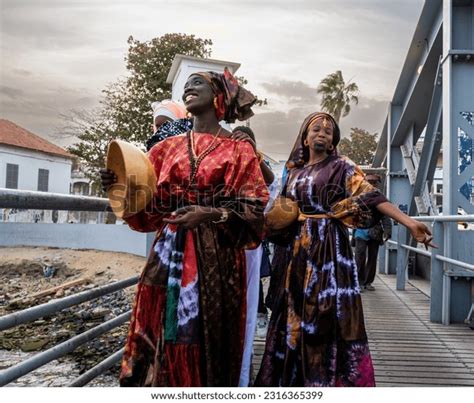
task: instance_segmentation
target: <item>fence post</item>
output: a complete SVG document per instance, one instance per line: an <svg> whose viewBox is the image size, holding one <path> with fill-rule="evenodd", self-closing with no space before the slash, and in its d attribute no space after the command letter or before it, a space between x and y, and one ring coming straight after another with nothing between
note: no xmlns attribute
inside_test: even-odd
<svg viewBox="0 0 474 403"><path fill-rule="evenodd" d="M396 279L396 290L405 290L406 282L407 260L408 253L407 249L403 248L401 245L407 243L407 230L405 226L398 224L397 249L397 256Z"/></svg>
<svg viewBox="0 0 474 403"><path fill-rule="evenodd" d="M378 258L378 273L381 274L387 274L386 263L386 253L388 253L387 249L388 247L388 243L384 243L380 249L379 247Z"/></svg>
<svg viewBox="0 0 474 403"><path fill-rule="evenodd" d="M443 266L443 262L436 258L437 255L443 255L444 245L444 223L435 221L432 228L433 238L433 243L437 245L439 249L432 248L431 251L432 254L431 259L431 273L430 310L430 321L440 323L442 322L443 289L443 279L444 275Z"/></svg>
<svg viewBox="0 0 474 403"><path fill-rule="evenodd" d="M442 324L445 325L449 325L450 323L450 310L451 288L451 277L443 272L443 283L442 306Z"/></svg>

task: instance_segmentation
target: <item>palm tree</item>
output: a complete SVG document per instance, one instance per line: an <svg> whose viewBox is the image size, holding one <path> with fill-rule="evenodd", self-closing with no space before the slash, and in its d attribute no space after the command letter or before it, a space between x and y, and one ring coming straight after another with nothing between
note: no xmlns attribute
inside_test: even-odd
<svg viewBox="0 0 474 403"><path fill-rule="evenodd" d="M339 70L334 73L330 74L321 81L317 89L317 93L322 95L322 100L321 104L322 110L332 115L338 124L340 119L348 115L351 109L351 103L358 104L358 95L359 89L356 83L352 83L350 82L346 84L340 70Z"/></svg>

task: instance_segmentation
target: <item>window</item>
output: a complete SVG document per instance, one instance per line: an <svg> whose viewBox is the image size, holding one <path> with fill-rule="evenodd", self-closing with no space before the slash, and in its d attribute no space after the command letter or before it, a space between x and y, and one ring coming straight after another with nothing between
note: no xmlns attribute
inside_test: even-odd
<svg viewBox="0 0 474 403"><path fill-rule="evenodd" d="M38 174L38 191L42 191L46 192L48 191L49 175L49 170L43 169L39 169Z"/></svg>
<svg viewBox="0 0 474 403"><path fill-rule="evenodd" d="M84 182L77 182L73 184L73 188L72 193L76 195L89 195L89 184Z"/></svg>
<svg viewBox="0 0 474 403"><path fill-rule="evenodd" d="M6 167L6 188L14 189L18 189L18 182L19 166L16 164L8 164L7 162Z"/></svg>

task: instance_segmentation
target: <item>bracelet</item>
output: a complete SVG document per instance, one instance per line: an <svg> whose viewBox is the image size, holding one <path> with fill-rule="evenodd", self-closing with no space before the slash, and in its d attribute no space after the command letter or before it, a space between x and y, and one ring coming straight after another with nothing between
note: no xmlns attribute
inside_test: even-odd
<svg viewBox="0 0 474 403"><path fill-rule="evenodd" d="M213 221L212 222L216 224L219 223L226 222L228 220L229 216L229 212L226 210L222 210L221 212L221 216L219 220Z"/></svg>

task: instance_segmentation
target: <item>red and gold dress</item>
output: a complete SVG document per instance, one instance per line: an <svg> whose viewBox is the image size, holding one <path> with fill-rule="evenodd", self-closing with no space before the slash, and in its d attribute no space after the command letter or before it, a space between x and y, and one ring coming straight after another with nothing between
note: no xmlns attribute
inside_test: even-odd
<svg viewBox="0 0 474 403"><path fill-rule="evenodd" d="M260 243L263 227L263 210L268 198L268 192L254 151L249 143L204 133L195 135L193 139L189 133L167 139L155 145L149 153L157 178L157 191L153 201L145 210L125 219L133 230L145 232L157 231L156 239L139 282L123 359L120 380L121 386L238 386L244 335L245 315L245 261L244 248L255 247ZM178 208L187 205L224 207L230 211L229 219L222 223L206 222L191 231L162 221ZM200 158L193 160L192 148Z"/></svg>

